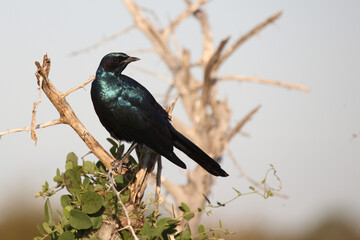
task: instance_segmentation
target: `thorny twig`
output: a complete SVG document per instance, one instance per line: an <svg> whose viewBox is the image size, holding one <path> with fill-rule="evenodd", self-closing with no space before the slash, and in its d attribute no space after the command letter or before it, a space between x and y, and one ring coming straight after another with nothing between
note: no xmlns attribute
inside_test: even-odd
<svg viewBox="0 0 360 240"><path fill-rule="evenodd" d="M306 92L310 92L310 88L306 86L299 84L293 84L277 81L272 80L268 79L264 79L255 77L245 76L235 75L233 76L226 76L216 79L216 81L221 82L219 81L234 80L248 82L260 83L261 84L272 85L281 87L289 89L294 89Z"/></svg>
<svg viewBox="0 0 360 240"><path fill-rule="evenodd" d="M73 88L69 90L64 93L63 94L64 97L68 96L71 93L81 88L84 88L88 83L92 82L95 78L94 76L90 77L89 79L78 86Z"/></svg>
<svg viewBox="0 0 360 240"><path fill-rule="evenodd" d="M57 119L44 123L35 125L35 129L44 128L51 126L57 125L59 124L63 124L63 122L61 119ZM0 132L0 137L4 135L18 132L29 131L31 130L31 126L28 127L20 128L8 130L6 131Z"/></svg>
<svg viewBox="0 0 360 240"><path fill-rule="evenodd" d="M228 146L226 146L226 148L228 152L230 158L237 169L240 172L241 176L248 180L250 183L254 185L258 188L264 190L264 185L259 182L256 181L249 176L240 166L236 160L232 152ZM277 192L274 192L274 196L275 195L282 198L286 199L289 197L285 194L281 194Z"/></svg>
<svg viewBox="0 0 360 240"><path fill-rule="evenodd" d="M231 131L227 136L224 142L226 143L230 142L230 141L235 135L236 134L240 131L245 124L246 123L251 120L251 119L255 113L259 110L261 106L260 105L256 107L250 112L240 121L237 124Z"/></svg>
<svg viewBox="0 0 360 240"><path fill-rule="evenodd" d="M118 201L118 202L122 207L126 217L128 225L123 227L123 228L118 231L120 231L124 229L130 229L131 232L135 240L138 240L138 237L137 237L134 229L131 224L131 222L128 211L127 210L123 203L122 203L120 195L120 191L117 191L116 187L115 186L115 180L114 180L112 172L116 170L114 167L111 171L108 171L108 178L110 182L110 185L112 189L116 194Z"/></svg>

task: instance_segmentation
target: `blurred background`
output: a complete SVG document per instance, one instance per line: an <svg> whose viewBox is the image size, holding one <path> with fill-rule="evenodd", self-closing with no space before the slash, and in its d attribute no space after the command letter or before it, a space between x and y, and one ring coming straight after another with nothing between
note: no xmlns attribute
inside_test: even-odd
<svg viewBox="0 0 360 240"><path fill-rule="evenodd" d="M241 197L224 208L216 209L212 216L203 216L202 223L207 226L217 226L220 218L224 226L238 233L234 238L255 239L360 239L360 137L353 136L360 133L360 26L360 1L340 1L330 0L308 1L246 1L214 0L205 5L213 31L215 46L224 38L230 36L233 41L276 12L283 11L283 16L240 47L221 68L221 75L239 75L252 76L308 86L312 90L308 93L260 84L230 81L219 84L221 96L228 99L233 111L234 124L257 105L262 104L261 109L243 129L243 134L236 137L229 145L239 164L251 178L261 181L270 163L274 165L283 183L282 193L288 195L288 199L276 197L265 200L257 195ZM65 91L82 83L94 74L102 57L109 52L120 51L142 58L136 65L164 75L170 75L159 57L152 53L137 50L150 48L150 42L137 30L133 30L109 42L82 54L71 56L72 52L89 46L131 25L133 21L121 1L101 1L88 0L51 2L42 0L29 1L0 1L0 64L2 72L0 103L1 108L0 132L30 125L32 107L38 96L34 61L40 61L46 52L52 60L50 78L60 91ZM1 165L0 186L0 239L28 239L37 234L36 223L41 223L44 200L33 197L45 181L51 183L57 167L63 169L67 153L72 151L81 156L87 153L88 149L79 137L67 126L58 126L37 130L38 140L36 147L28 132L6 135L0 138L0 161ZM101 125L93 109L88 86L69 95L67 99L79 118L100 143L107 149L111 146L106 140L108 133ZM231 177L218 179L209 198L214 201L224 202L235 195L232 187L245 192L251 184L239 174L226 153L222 165ZM141 6L156 14L155 23L163 27L187 6L182 1L155 0L151 1L137 1ZM195 19L189 18L175 32L180 43L191 50L193 59L197 59L201 51L199 28ZM168 85L164 81L129 67L125 73L140 81L161 102ZM56 111L44 94L37 113L37 122L41 123L58 118ZM163 161L163 175L174 182L182 183L186 180L182 171L167 161ZM184 112L179 103L172 114L182 119ZM189 167L193 166L188 160L184 159ZM52 205L56 207L58 203L54 199Z"/></svg>

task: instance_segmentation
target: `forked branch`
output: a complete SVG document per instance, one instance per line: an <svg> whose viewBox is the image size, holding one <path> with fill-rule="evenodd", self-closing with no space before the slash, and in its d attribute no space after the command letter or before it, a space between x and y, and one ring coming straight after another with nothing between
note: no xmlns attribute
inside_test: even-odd
<svg viewBox="0 0 360 240"><path fill-rule="evenodd" d="M51 60L44 54L42 66L39 62L35 62L37 69L36 75L38 83L42 83L42 89L46 95L55 107L59 113L60 117L59 122L67 124L72 127L79 136L85 143L98 159L104 164L107 169L111 169L110 163L115 159L106 152L85 127L80 121L77 117L65 98L66 94L59 92L48 78L48 76L50 69Z"/></svg>

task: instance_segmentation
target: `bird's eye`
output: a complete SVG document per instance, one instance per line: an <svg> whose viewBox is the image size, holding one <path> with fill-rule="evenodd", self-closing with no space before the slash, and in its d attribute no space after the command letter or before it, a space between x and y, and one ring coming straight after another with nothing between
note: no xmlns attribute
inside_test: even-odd
<svg viewBox="0 0 360 240"><path fill-rule="evenodd" d="M113 58L112 60L113 62L117 62L118 60L118 58Z"/></svg>

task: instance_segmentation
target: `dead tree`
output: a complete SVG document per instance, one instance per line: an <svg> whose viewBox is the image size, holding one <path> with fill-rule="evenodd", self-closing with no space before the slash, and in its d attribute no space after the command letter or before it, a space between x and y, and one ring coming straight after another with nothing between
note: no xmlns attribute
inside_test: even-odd
<svg viewBox="0 0 360 240"><path fill-rule="evenodd" d="M290 89L309 91L307 87L258 78L235 75L231 76L218 76L218 70L225 63L229 56L235 52L241 44L278 19L283 14L280 12L275 14L256 26L250 31L236 40L232 45L228 46L229 38L225 39L215 46L207 14L202 8L209 0L201 0L194 2L185 0L187 8L177 16L163 29L157 28L150 18L146 17L141 8L132 0L122 0L132 17L136 28L141 31L152 44L154 52L160 56L172 74L172 80L171 87L177 90L191 124L187 126L175 118L173 122L176 128L192 140L213 158L221 160L225 149L234 136L239 133L244 125L258 110L259 105L234 126L230 126L231 111L226 100L220 99L218 95L217 84L221 81L229 80L248 81L279 86ZM204 205L206 199L202 196L210 193L215 178L198 166L191 170L187 170L187 184L180 186L162 178L162 185L165 189L175 200L177 205L182 202L187 203L192 210ZM195 62L190 62L191 52L184 47L179 54L171 50L170 43L170 38L177 27L188 17L195 17L200 25L201 31L198 36L202 38L202 56ZM203 71L203 79L196 79L190 69L200 67ZM200 213L191 223L192 227L199 225Z"/></svg>
<svg viewBox="0 0 360 240"><path fill-rule="evenodd" d="M280 11L259 24L247 33L241 36L230 45L228 37L217 44L213 42L213 34L210 27L208 16L203 7L209 0L199 0L195 2L184 0L186 5L185 10L171 20L165 28L159 28L153 22L133 0L122 0L134 20L134 25L108 38L85 49L74 52L73 54L79 54L115 38L132 29L139 29L151 43L153 52L159 55L170 71L172 80L166 99L169 99L170 91L175 89L191 122L189 127L177 119L173 119L173 123L177 129L193 141L212 157L221 161L228 144L233 138L252 117L259 110L260 106L256 107L233 127L230 123L232 113L227 101L218 97L218 83L229 80L242 81L248 81L263 84L273 85L289 89L294 89L304 91L310 91L305 86L252 77L236 75L226 76L219 76L218 71L228 58L232 54L246 41L278 19L282 15ZM35 115L38 102L34 104L33 120L30 128L11 130L0 134L1 135L17 131L31 130L33 139L36 140L35 128L45 127L58 124L70 124L94 154L110 169L110 163L113 159L96 141L78 120L65 99L68 94L87 83L63 93L58 92L47 78L51 62L45 57L42 67L38 62L37 78L40 87L46 94L60 113L59 119L40 125L35 125ZM181 186L177 185L162 177L160 182L164 188L175 200L175 206L184 201L192 209L203 206L205 202L203 195L208 196L216 179L199 166L192 170L186 171L187 183ZM183 48L176 53L170 46L170 38L174 36L174 31L185 19L191 17L196 18L201 28L199 35L202 39L202 53L200 59L192 63L190 50ZM139 178L133 184L133 202L140 202L146 186L146 179L152 170L155 161L144 161L143 172L139 171ZM201 79L197 79L192 73L192 68L202 68L203 75ZM199 213L191 223L191 227L198 226L201 216ZM86 82L90 82L93 78ZM150 166L146 165L150 162Z"/></svg>

